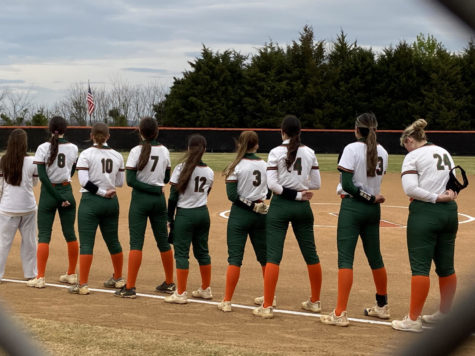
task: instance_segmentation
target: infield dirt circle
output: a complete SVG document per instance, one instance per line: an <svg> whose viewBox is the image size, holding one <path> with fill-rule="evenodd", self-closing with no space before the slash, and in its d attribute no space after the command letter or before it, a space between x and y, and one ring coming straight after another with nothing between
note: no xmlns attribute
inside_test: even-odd
<svg viewBox="0 0 475 356"><path fill-rule="evenodd" d="M394 331L390 326L365 323L364 320L375 320L364 316L363 309L373 304L375 291L371 271L367 263L360 243L358 243L354 266L354 281L348 307L349 316L363 321L352 321L348 329L322 325L318 318L301 314L276 313L273 320L264 320L253 316L250 309L235 307L232 313L224 313L218 310L215 304L191 303L184 305L169 305L161 299L139 296L134 300L113 297L110 293L96 291L87 296L69 295L65 289L52 286L40 290L26 287L24 283L3 282L0 286L0 296L13 311L20 315L49 320L69 321L73 318L83 324L118 327L126 324L126 329L146 331L150 329L158 330L167 336L207 343L238 347L252 353L313 354L386 354L417 337L416 335ZM408 199L402 191L399 174L387 174L381 187L387 201L382 207L381 245L383 257L388 273L388 293L392 318L401 318L409 311L410 273L406 244L406 228ZM312 207L315 217L315 232L317 248L323 271L323 282L321 296L323 312L328 313L335 307L337 292L337 268L336 225L340 199L336 194L339 174L323 172L322 187L312 198ZM213 302L219 302L223 298L227 260L226 233L226 212L231 206L226 197L224 179L216 172L216 181L209 197L209 209L211 217L209 244L212 263L212 278ZM300 304L309 297L309 285L306 267L291 229L288 231L276 293L279 310L301 313ZM475 282L473 255L475 222L470 220L475 216L475 189L473 184L460 194L458 201L460 223L456 243L455 265L458 279L457 302ZM153 289L165 279L160 257L149 227L147 227L143 258L137 281L137 292L157 296ZM232 302L251 307L255 297L263 294L262 273L248 242L239 281ZM67 251L57 218L54 227L46 273L46 283L59 283L57 278L67 270ZM104 242L98 231L88 287L103 289L102 283L112 275L112 264ZM120 238L124 252L124 275L126 275L129 246L128 227L128 214L131 192L129 186L118 189L121 210L119 226ZM8 259L4 279L23 280L19 251L21 237L17 235ZM433 270L431 276L431 289L423 313L437 311L439 298L437 279ZM200 286L199 269L195 259L190 256L190 271L187 289L189 293ZM475 354L475 339L473 336L464 348L465 353ZM81 199L76 175L73 179L73 188L78 204ZM39 198L39 187L35 187L35 193ZM471 175L470 180L475 183L475 177Z"/></svg>

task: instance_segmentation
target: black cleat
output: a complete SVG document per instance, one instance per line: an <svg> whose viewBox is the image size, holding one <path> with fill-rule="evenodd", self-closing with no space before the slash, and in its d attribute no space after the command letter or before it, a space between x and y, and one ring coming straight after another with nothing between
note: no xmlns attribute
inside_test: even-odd
<svg viewBox="0 0 475 356"><path fill-rule="evenodd" d="M164 281L163 283L155 288L156 292L164 293L169 294L174 294L172 293L176 290L176 286L173 282L169 284Z"/></svg>

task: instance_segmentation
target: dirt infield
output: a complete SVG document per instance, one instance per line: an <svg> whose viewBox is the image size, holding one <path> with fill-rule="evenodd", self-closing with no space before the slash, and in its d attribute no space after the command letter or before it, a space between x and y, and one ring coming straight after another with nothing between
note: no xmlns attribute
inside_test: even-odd
<svg viewBox="0 0 475 356"><path fill-rule="evenodd" d="M88 296L69 295L65 289L50 286L41 290L28 288L22 283L3 282L0 286L0 297L17 315L64 322L74 320L80 323L125 329L131 332L144 332L157 329L162 335L182 340L197 341L211 345L230 346L252 353L303 354L387 354L418 336L395 331L385 324L364 323L363 307L373 304L375 292L371 273L359 242L356 254L354 268L354 281L348 307L349 316L363 321L353 321L347 329L322 325L317 318L303 314L290 314L276 313L273 320L265 320L254 317L249 309L237 308L231 313L220 313L214 304L190 303L186 305L169 305L159 299L140 296L135 300L116 298L109 294L97 291ZM387 198L382 207L381 243L383 256L388 273L389 301L393 318L400 318L408 312L410 288L410 271L405 240L408 199L402 191L399 174L388 174L383 181L382 192ZM335 192L339 176L335 173L322 173L323 186L312 199L315 222L316 242L323 269L322 306L325 313L330 312L336 304L337 276L336 225L340 201ZM231 207L225 196L224 180L216 173L217 180L210 195L209 209L212 219L209 243L213 269L212 284L215 303L223 297L227 260L225 212ZM309 285L306 267L293 234L289 229L276 293L279 309L299 313L300 303L309 297ZM463 291L475 284L473 256L475 221L470 221L475 215L475 188L473 184L461 193L459 203L460 223L456 246L456 268L458 279L457 300L463 295ZM232 303L251 306L253 299L263 293L262 272L248 243L239 282ZM157 296L153 291L156 285L162 282L164 277L161 261L150 230L147 229L142 265L137 280L137 292ZM66 246L56 219L46 274L47 283L57 283L58 276L65 272L67 264ZM103 288L102 283L112 274L112 264L104 243L98 232L89 282L90 288ZM120 223L120 237L124 252L124 275L127 270L128 240L128 226L127 215L130 198L129 186L118 190L121 208ZM23 280L19 255L20 239L17 235L8 260L5 278ZM424 312L431 313L438 308L438 281L432 272L431 288ZM200 281L198 265L191 257L188 291L198 288ZM475 354L475 336L464 346L463 353ZM78 203L80 198L77 176L73 178L73 187ZM470 180L475 183L475 176L470 176Z"/></svg>

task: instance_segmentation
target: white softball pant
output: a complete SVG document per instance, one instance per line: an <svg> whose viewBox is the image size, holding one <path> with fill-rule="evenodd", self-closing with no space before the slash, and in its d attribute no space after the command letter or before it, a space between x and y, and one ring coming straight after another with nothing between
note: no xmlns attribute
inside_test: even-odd
<svg viewBox="0 0 475 356"><path fill-rule="evenodd" d="M19 230L22 238L20 251L24 277L28 279L36 277L37 273L37 260L36 256L37 248L37 230L36 211L30 214L21 216L11 216L0 214L0 279L3 278L7 258L17 230Z"/></svg>

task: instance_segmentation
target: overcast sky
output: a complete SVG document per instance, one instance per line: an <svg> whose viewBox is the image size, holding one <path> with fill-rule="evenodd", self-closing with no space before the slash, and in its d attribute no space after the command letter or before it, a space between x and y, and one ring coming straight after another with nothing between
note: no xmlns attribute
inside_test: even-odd
<svg viewBox="0 0 475 356"><path fill-rule="evenodd" d="M449 51L462 51L467 45L470 38L464 27L450 15L427 0L274 0L270 1L202 0L78 0L74 1L56 0L2 0L0 14L0 90L6 86L11 90L27 90L34 102L50 106L63 97L72 84L91 82L91 87L103 87L114 81L124 81L130 84L157 82L168 88L173 84L173 77L180 77L182 72L189 69L188 62L199 56L203 45L215 51L234 49L244 54L252 54L270 40L284 46L297 39L305 24L312 26L317 40L333 41L342 29L350 40L377 50L404 41L413 42L419 33L434 35Z"/></svg>

